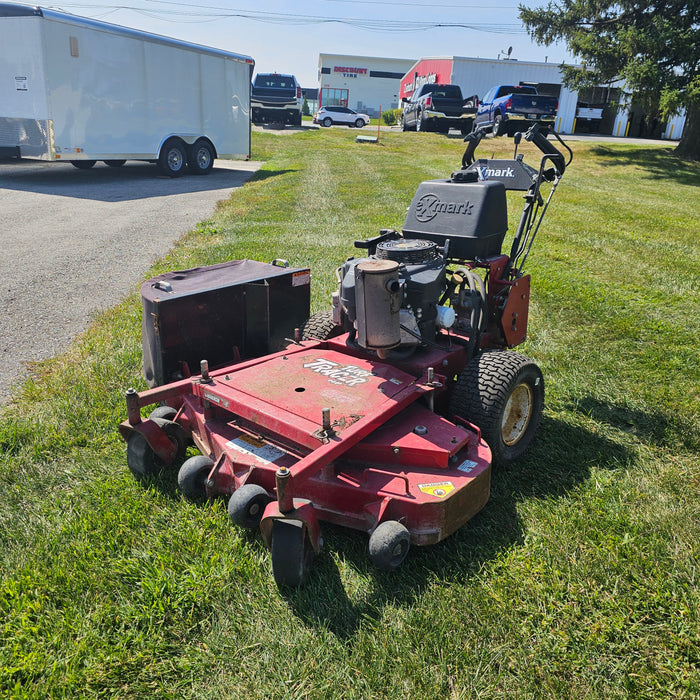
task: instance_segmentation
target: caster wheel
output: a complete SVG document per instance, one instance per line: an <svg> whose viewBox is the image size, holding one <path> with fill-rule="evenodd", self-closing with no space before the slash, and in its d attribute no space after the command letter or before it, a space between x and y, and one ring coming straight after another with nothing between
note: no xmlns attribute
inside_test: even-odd
<svg viewBox="0 0 700 700"><path fill-rule="evenodd" d="M228 504L228 514L233 523L243 528L252 530L258 528L266 506L272 499L265 489L260 486L253 484L244 484L231 495Z"/></svg>
<svg viewBox="0 0 700 700"><path fill-rule="evenodd" d="M384 570L391 570L397 568L406 558L410 545L410 534L406 527L397 521L385 521L376 528L370 537L369 544L369 553L372 563L378 568Z"/></svg>
<svg viewBox="0 0 700 700"><path fill-rule="evenodd" d="M273 574L274 580L279 587L301 587L306 580L313 558L314 552L302 522L295 520L282 520L275 520L273 524L271 553Z"/></svg>
<svg viewBox="0 0 700 700"><path fill-rule="evenodd" d="M178 476L178 485L185 498L191 501L196 501L204 499L206 495L205 481L214 464L212 460L203 455L197 455L186 460L179 469Z"/></svg>

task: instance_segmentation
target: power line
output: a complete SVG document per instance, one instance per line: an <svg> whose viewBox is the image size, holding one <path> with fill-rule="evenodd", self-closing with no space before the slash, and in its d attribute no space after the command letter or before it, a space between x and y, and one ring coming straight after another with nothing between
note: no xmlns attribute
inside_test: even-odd
<svg viewBox="0 0 700 700"><path fill-rule="evenodd" d="M524 27L520 24L487 23L471 22L398 20L349 17L340 17L240 10L221 7L163 0L147 0L151 3L193 9L189 10L148 8L128 5L100 5L76 3L62 3L63 7L69 6L76 8L99 10L106 14L118 11L130 11L154 18L170 21L209 22L217 19L240 18L269 23L295 25L322 24L336 23L370 31L401 32L425 31L430 29L445 28L465 29L482 32L502 34L525 33ZM175 16L182 18L178 20Z"/></svg>

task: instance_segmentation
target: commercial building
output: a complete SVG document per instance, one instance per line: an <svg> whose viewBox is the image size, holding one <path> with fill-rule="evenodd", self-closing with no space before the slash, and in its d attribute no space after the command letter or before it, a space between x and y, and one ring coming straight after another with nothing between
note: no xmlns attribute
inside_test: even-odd
<svg viewBox="0 0 700 700"><path fill-rule="evenodd" d="M396 109L399 105L399 89L401 79L414 63L416 59L402 59L356 56L337 54L319 54L319 106L328 105L342 105L376 118L381 110Z"/></svg>
<svg viewBox="0 0 700 700"><path fill-rule="evenodd" d="M452 83L459 85L465 97L476 95L481 99L494 84L531 84L541 93L556 96L559 101L555 129L566 134L589 130L620 136L680 139L685 119L683 115L662 123L636 105L620 84L599 86L579 92L570 90L564 86L559 64L555 63L448 56L402 59L319 53L318 72L319 86L318 105L342 105L377 117L379 112L400 107L402 98L410 96L415 88L426 82ZM589 121L576 117L579 106L599 109L600 119Z"/></svg>
<svg viewBox="0 0 700 700"><path fill-rule="evenodd" d="M531 62L508 59L501 60L460 57L448 57L425 57L415 62L401 79L400 98L409 97L417 87L424 83L450 83L459 85L466 98L472 95L483 97L490 88L496 85L527 84L536 87L539 93L556 96L559 100L555 129L564 134L593 129L599 133L621 136L639 136L653 138L680 138L685 117L677 117L664 124L636 108L624 92L621 85L599 86L580 92L573 91L564 86L559 65L554 63ZM596 107L601 110L601 118L593 123L576 118L578 106Z"/></svg>

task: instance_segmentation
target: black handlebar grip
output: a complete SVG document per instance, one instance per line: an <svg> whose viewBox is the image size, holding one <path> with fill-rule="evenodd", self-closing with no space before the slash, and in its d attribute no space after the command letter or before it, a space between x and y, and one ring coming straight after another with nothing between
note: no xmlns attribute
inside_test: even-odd
<svg viewBox="0 0 700 700"><path fill-rule="evenodd" d="M552 156L551 160L554 166L562 175L565 170L566 166L565 158L562 153L547 139L545 135L541 133L537 124L534 124L528 131L525 136L526 140L535 144L544 154Z"/></svg>

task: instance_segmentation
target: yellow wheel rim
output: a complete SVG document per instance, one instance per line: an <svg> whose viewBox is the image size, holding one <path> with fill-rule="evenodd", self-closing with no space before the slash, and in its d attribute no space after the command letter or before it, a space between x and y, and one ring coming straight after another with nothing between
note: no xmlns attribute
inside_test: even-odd
<svg viewBox="0 0 700 700"><path fill-rule="evenodd" d="M501 434L503 442L509 446L515 445L523 436L526 432L530 422L532 415L534 403L533 391L528 384L523 383L517 385L509 397L504 410L501 425Z"/></svg>

